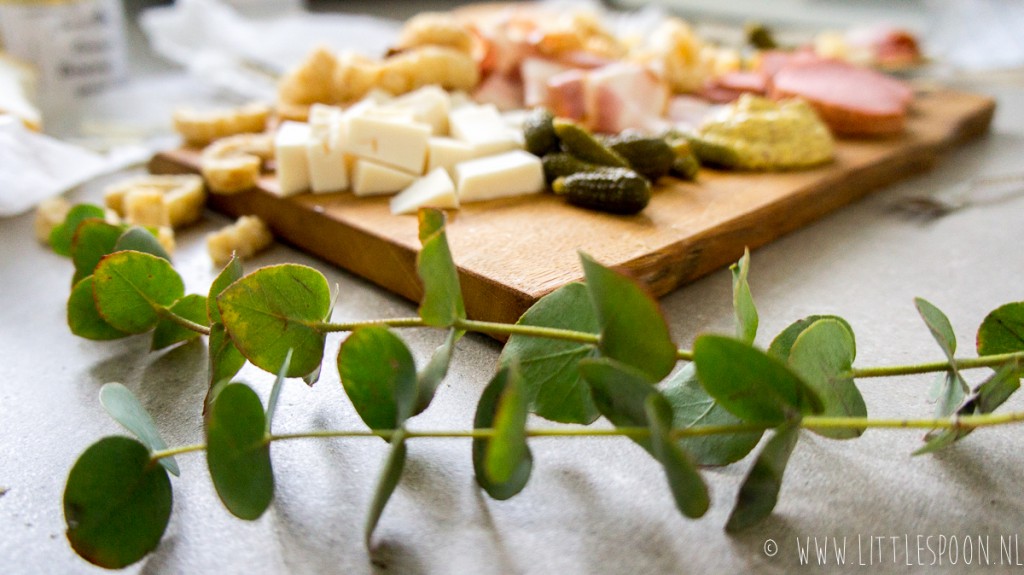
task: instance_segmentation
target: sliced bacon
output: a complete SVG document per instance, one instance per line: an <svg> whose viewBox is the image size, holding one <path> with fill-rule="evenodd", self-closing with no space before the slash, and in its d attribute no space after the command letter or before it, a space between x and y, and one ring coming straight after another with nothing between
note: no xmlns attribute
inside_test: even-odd
<svg viewBox="0 0 1024 575"><path fill-rule="evenodd" d="M901 132L904 128L908 106L913 98L913 91L901 82L881 73L837 60L818 59L813 61L795 62L784 66L773 76L770 94L773 98L799 97L808 101L836 134L856 136L867 135L889 135Z"/></svg>
<svg viewBox="0 0 1024 575"><path fill-rule="evenodd" d="M520 66L520 74L523 84L523 104L528 108L546 105L548 101L548 82L554 77L573 68L564 64L543 58L525 58Z"/></svg>
<svg viewBox="0 0 1024 575"><path fill-rule="evenodd" d="M667 84L647 68L632 63L616 63L589 72L587 84L587 118L589 126L594 132L617 133L630 128L651 131L661 127L668 103L670 92Z"/></svg>
<svg viewBox="0 0 1024 575"><path fill-rule="evenodd" d="M489 103L495 105L500 111L507 111L521 108L524 96L523 91L523 83L519 78L512 75L493 73L482 81L473 91L472 98L479 103Z"/></svg>
<svg viewBox="0 0 1024 575"><path fill-rule="evenodd" d="M548 80L548 107L555 117L569 118L578 121L583 121L587 113L586 96L587 73L582 70L572 69L556 75Z"/></svg>

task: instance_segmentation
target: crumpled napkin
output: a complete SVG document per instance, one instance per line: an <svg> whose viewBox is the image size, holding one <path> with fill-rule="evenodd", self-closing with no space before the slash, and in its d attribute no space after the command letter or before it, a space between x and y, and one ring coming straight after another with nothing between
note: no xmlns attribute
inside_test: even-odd
<svg viewBox="0 0 1024 575"><path fill-rule="evenodd" d="M145 160L150 151L144 149L124 148L102 155L27 129L19 120L9 115L0 115L0 217L17 215L27 211L44 199L58 195L90 179Z"/></svg>

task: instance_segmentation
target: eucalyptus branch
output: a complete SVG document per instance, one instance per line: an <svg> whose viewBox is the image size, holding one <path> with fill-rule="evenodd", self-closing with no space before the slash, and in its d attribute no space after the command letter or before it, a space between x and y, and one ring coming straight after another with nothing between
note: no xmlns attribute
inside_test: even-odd
<svg viewBox="0 0 1024 575"><path fill-rule="evenodd" d="M848 373L851 377L860 378L890 377L897 376L949 371L951 364L947 361L904 365L872 367L851 369ZM982 368L986 367L995 368L1012 362L1020 365L1024 360L1024 352L1012 352L1010 353L996 354L973 358L956 359L952 364L959 370Z"/></svg>
<svg viewBox="0 0 1024 575"><path fill-rule="evenodd" d="M160 317L168 320L188 330L204 335L210 335L210 328L201 324L192 321L175 313L166 307L157 307L157 312Z"/></svg>
<svg viewBox="0 0 1024 575"><path fill-rule="evenodd" d="M321 322L314 327L322 333L341 332L350 332L363 327L376 326L383 326L397 328L404 328L427 327L424 321L419 317L378 319L339 323L325 322Z"/></svg>

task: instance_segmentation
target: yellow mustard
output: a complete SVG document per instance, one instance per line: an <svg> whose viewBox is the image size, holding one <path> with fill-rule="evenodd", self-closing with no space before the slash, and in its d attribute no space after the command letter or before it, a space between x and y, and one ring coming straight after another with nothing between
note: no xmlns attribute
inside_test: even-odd
<svg viewBox="0 0 1024 575"><path fill-rule="evenodd" d="M753 170L780 170L806 168L831 161L834 154L834 141L827 127L807 103L797 98L778 102L750 94L744 94L734 103L726 107L704 122L698 131L698 137L705 142L728 150L730 167Z"/></svg>

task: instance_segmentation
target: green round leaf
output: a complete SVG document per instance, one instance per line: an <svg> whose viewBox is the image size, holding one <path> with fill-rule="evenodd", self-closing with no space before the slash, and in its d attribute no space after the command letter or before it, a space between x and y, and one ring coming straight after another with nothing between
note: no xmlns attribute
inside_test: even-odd
<svg viewBox="0 0 1024 575"><path fill-rule="evenodd" d="M750 345L731 338L714 335L702 335L694 343L694 360L699 378L704 388L719 404L744 421L777 425L802 414L821 412L821 399L792 371L783 363Z"/></svg>
<svg viewBox="0 0 1024 575"><path fill-rule="evenodd" d="M265 413L259 398L254 391L244 384L232 383L223 388L214 400L206 421L207 459L211 477L218 494L229 511L240 519L253 520L259 518L269 505L273 496L274 483L270 455L270 447L265 434Z"/></svg>
<svg viewBox="0 0 1024 575"><path fill-rule="evenodd" d="M579 363L579 369L591 388L595 403L602 414L617 427L648 427L648 421L645 404L649 396L658 392L643 373L636 369L608 358L583 359ZM651 452L651 443L649 439L632 437L634 441Z"/></svg>
<svg viewBox="0 0 1024 575"><path fill-rule="evenodd" d="M100 315L110 324L116 328L129 333L141 333L154 327L159 319L159 310L172 304L184 295L184 285L181 278L166 260L149 254L123 250L104 257L97 266L94 273L94 294Z"/></svg>
<svg viewBox="0 0 1024 575"><path fill-rule="evenodd" d="M149 254L170 261L170 256L165 249L159 242L153 232L142 227L134 226L123 233L118 239L115 247L115 251L130 250Z"/></svg>
<svg viewBox="0 0 1024 575"><path fill-rule="evenodd" d="M233 255L231 259L221 271L212 283L207 298L207 308L208 318L211 325L222 322L219 308L217 304L217 300L220 294L230 285L243 277L243 268L239 259Z"/></svg>
<svg viewBox="0 0 1024 575"><path fill-rule="evenodd" d="M159 433L151 416L127 387L117 382L104 384L101 388L99 396L101 404L110 416L139 439L151 452L164 450L168 448ZM163 457L159 461L168 471L176 476L180 475L179 467L173 457Z"/></svg>
<svg viewBox="0 0 1024 575"><path fill-rule="evenodd" d="M942 349L944 353L951 362L954 357L957 344L954 331L948 318L944 313L935 306L922 298L915 298L914 302L917 309L922 318L935 339Z"/></svg>
<svg viewBox="0 0 1024 575"><path fill-rule="evenodd" d="M200 333L182 326L165 317L161 317L154 330L152 342L152 350L158 350L199 337ZM198 294L191 294L183 297L170 306L169 311L177 315L200 325L207 325L206 297Z"/></svg>
<svg viewBox="0 0 1024 575"><path fill-rule="evenodd" d="M830 319L840 322L853 335L853 330L849 323L844 319L838 316L832 315L812 315L796 321L791 324L779 334L775 338L769 347L768 352L772 356L785 362L788 361L792 347L798 336L815 322L822 319Z"/></svg>
<svg viewBox="0 0 1024 575"><path fill-rule="evenodd" d="M750 259L749 251L745 250L741 259L735 264L730 267L732 277L734 314L736 320L737 338L748 343L753 343L756 336L759 320L758 315L748 282Z"/></svg>
<svg viewBox="0 0 1024 575"><path fill-rule="evenodd" d="M989 313L983 321L977 332L977 352L980 356L1024 351L1024 302L1015 302L1004 305Z"/></svg>
<svg viewBox="0 0 1024 575"><path fill-rule="evenodd" d="M742 424L741 420L718 404L701 386L697 377L695 364L691 362L671 377L663 391L673 410L673 428L687 428L695 426ZM692 436L679 438L678 442L694 459L698 464L708 466L722 466L739 461L754 449L763 435L762 431L751 432Z"/></svg>
<svg viewBox="0 0 1024 575"><path fill-rule="evenodd" d="M495 429L495 436L490 438L474 438L472 448L473 465L477 482L493 499L506 500L519 493L525 486L532 470L532 455L526 442L525 427L527 413L525 399L518 387L518 375L514 367L502 367L485 388L478 403L474 419L474 429Z"/></svg>
<svg viewBox="0 0 1024 575"><path fill-rule="evenodd" d="M262 268L233 283L220 294L218 302L222 320L236 347L253 364L271 373L278 373L289 350L293 350L288 377L300 377L312 372L322 363L325 338L320 328L330 309L331 297L326 278L319 272L309 267L295 264L284 264Z"/></svg>
<svg viewBox="0 0 1024 575"><path fill-rule="evenodd" d="M246 361L244 356L239 352L226 332L222 324L212 324L208 344L210 366L209 370L211 387L219 382L229 380L242 368Z"/></svg>
<svg viewBox="0 0 1024 575"><path fill-rule="evenodd" d="M385 327L370 326L355 329L341 345L337 361L341 382L350 400L364 422L372 429L398 429L411 414L416 401L417 385L417 375L413 356L401 339Z"/></svg>
<svg viewBox="0 0 1024 575"><path fill-rule="evenodd" d="M727 532L736 532L751 526L769 516L776 505L786 466L799 437L799 426L791 423L778 428L772 438L765 444L742 484L736 502L725 527Z"/></svg>
<svg viewBox="0 0 1024 575"><path fill-rule="evenodd" d="M392 496L400 481L407 455L407 448L405 442L407 434L404 428L399 428L393 436L390 443L391 447L387 458L382 469L371 503L365 524L364 533L365 546L369 549L373 533L391 496Z"/></svg>
<svg viewBox="0 0 1024 575"><path fill-rule="evenodd" d="M417 397L414 414L418 414L425 410L432 401L438 387L446 376L453 353L455 344L462 336L464 332L454 329L450 329L444 342L435 350L427 364L417 373Z"/></svg>
<svg viewBox="0 0 1024 575"><path fill-rule="evenodd" d="M603 355L639 369L652 381L659 381L668 375L675 366L677 349L671 338L667 324L656 302L633 280L599 264L587 255L581 254L587 287L593 303L601 330L600 350Z"/></svg>
<svg viewBox="0 0 1024 575"><path fill-rule="evenodd" d="M547 419L559 422L589 424L599 416L588 386L582 379L577 364L578 360L599 355L596 346L589 344L518 335L512 335L503 349L498 363L502 366L518 364L524 393L534 413ZM543 297L526 311L516 324L573 330L596 334L601 331L585 285L573 282Z"/></svg>
<svg viewBox="0 0 1024 575"><path fill-rule="evenodd" d="M102 207L89 204L79 204L72 207L69 211L63 222L52 230L49 237L49 242L54 252L64 256L71 256L72 241L79 225L86 219L102 219L106 216Z"/></svg>
<svg viewBox="0 0 1024 575"><path fill-rule="evenodd" d="M118 569L136 562L157 547L168 523L172 507L172 490L166 470L152 461L146 447L137 441L124 437L107 437L90 446L79 458L69 473L63 500L68 539L76 553L90 562L105 568Z"/></svg>
<svg viewBox="0 0 1024 575"><path fill-rule="evenodd" d="M815 391L823 404L822 415L838 417L867 417L867 408L862 396L849 373L856 355L854 337L845 324L833 319L822 319L814 323L801 333L793 344L789 358L789 364L809 387ZM818 434L835 439L846 439L858 437L864 432L863 428L813 430Z"/></svg>
<svg viewBox="0 0 1024 575"><path fill-rule="evenodd" d="M423 285L424 292L419 311L421 318L429 325L443 327L451 326L457 319L465 318L466 314L456 267L453 261L446 237L443 212L436 210L421 210L419 214L420 222L420 236L422 247L417 259L417 269Z"/></svg>
<svg viewBox="0 0 1024 575"><path fill-rule="evenodd" d="M99 218L90 218L81 222L74 234L71 246L71 255L75 268L73 284L77 284L82 279L93 274L94 269L103 257L117 250L115 246L123 231L121 227L109 223Z"/></svg>
<svg viewBox="0 0 1024 575"><path fill-rule="evenodd" d="M651 453L664 467L670 489L678 509L687 517L698 518L706 513L710 505L710 499L707 487L695 465L686 452L671 437L673 416L672 407L664 397L657 393L648 395L645 401L645 410L650 431Z"/></svg>
<svg viewBox="0 0 1024 575"><path fill-rule="evenodd" d="M111 340L125 337L131 335L113 327L98 313L94 296L93 276L88 276L77 283L72 290L68 300L67 309L67 322L72 333L77 336L93 340Z"/></svg>

